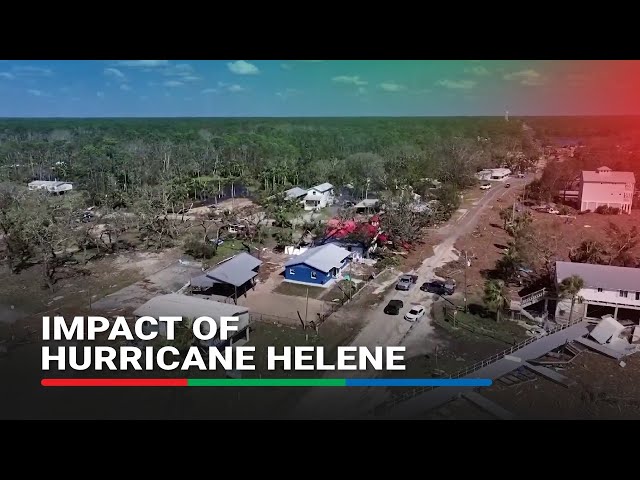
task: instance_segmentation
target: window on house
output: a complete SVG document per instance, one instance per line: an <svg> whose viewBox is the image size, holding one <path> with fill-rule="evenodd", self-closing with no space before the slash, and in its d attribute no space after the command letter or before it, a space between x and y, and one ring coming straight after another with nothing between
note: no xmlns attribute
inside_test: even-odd
<svg viewBox="0 0 640 480"><path fill-rule="evenodd" d="M312 279L316 279L317 277L317 273L314 271L311 272L311 277Z"/></svg>
<svg viewBox="0 0 640 480"><path fill-rule="evenodd" d="M619 296L624 298L628 298L628 291L620 290L619 292Z"/></svg>
<svg viewBox="0 0 640 480"><path fill-rule="evenodd" d="M602 293L603 292L603 288L598 288L597 291L598 293Z"/></svg>
<svg viewBox="0 0 640 480"><path fill-rule="evenodd" d="M295 275L295 270L292 268L290 268L289 271L289 275Z"/></svg>
<svg viewBox="0 0 640 480"><path fill-rule="evenodd" d="M640 301L640 292L636 292L635 295L635 299L636 301Z"/></svg>

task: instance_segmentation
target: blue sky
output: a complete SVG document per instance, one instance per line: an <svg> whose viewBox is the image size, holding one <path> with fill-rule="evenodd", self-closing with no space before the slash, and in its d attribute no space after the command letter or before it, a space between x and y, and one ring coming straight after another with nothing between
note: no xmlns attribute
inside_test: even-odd
<svg viewBox="0 0 640 480"><path fill-rule="evenodd" d="M545 61L369 61L242 60L206 61L201 60L27 61L0 60L0 117L224 116L358 116L381 115L395 116L432 115L502 115L507 107L512 115L615 113L640 113L636 112L607 111L607 102L589 103L589 80L597 77L593 62ZM632 107L624 102L615 108L624 110Z"/></svg>

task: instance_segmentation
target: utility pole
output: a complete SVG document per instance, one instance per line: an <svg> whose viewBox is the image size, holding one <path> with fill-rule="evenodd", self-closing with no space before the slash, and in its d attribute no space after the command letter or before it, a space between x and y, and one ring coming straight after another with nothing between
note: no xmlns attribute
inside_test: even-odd
<svg viewBox="0 0 640 480"><path fill-rule="evenodd" d="M306 328L308 316L308 307L309 291L309 287L307 287L306 290L306 296L305 315L305 328Z"/></svg>
<svg viewBox="0 0 640 480"><path fill-rule="evenodd" d="M464 279L464 311L466 314L467 310L467 269L470 265L470 263L468 259L467 251L465 249L465 258Z"/></svg>

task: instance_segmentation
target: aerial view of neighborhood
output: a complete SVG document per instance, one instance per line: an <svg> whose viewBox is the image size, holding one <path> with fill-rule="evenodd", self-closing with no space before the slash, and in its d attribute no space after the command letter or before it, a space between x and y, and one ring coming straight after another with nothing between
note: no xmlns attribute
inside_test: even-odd
<svg viewBox="0 0 640 480"><path fill-rule="evenodd" d="M569 84L588 101L589 75L604 82L599 68L576 62L397 62L269 61L5 61L0 64L0 311L0 375L4 378L2 418L162 418L640 419L640 273L640 117L604 109L588 115L554 99L553 84ZM239 329L223 345L256 345L257 369L249 372L209 371L199 376L257 378L301 376L300 372L267 370L263 346L322 345L329 356L340 346L405 346L405 371L353 371L349 377L491 378L492 386L481 388L400 387L339 389L320 388L85 390L45 390L40 385L42 315L144 316L239 317ZM200 343L186 327L172 343L181 351ZM344 373L313 371L303 377L345 377Z"/></svg>

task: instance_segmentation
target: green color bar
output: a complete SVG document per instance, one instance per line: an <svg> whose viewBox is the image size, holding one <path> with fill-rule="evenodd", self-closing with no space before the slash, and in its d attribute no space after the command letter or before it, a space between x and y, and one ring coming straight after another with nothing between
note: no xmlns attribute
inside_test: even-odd
<svg viewBox="0 0 640 480"><path fill-rule="evenodd" d="M270 378L224 379L208 379L202 378L200 379L187 379L187 386L192 387L315 387L319 386L323 387L342 387L346 386L346 379L337 378L333 379L322 378L316 379L288 378Z"/></svg>

